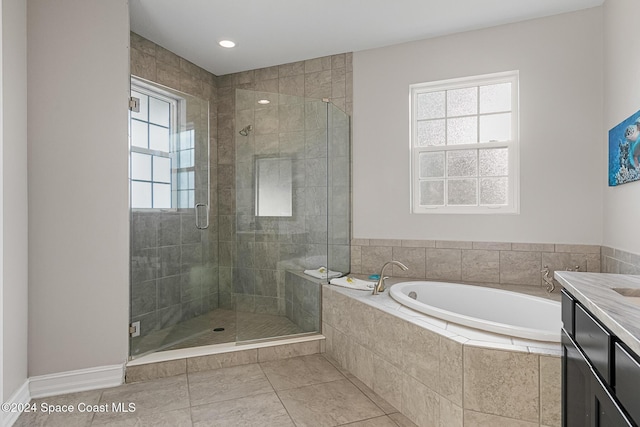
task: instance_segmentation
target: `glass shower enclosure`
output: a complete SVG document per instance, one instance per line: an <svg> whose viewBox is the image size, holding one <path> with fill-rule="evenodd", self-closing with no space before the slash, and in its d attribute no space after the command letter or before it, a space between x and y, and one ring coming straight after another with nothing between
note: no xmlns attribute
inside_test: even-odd
<svg viewBox="0 0 640 427"><path fill-rule="evenodd" d="M132 82L132 95L140 98L140 112L132 112L130 117L131 251L131 323L137 328L130 340L130 356L136 357L155 351L225 343L240 344L268 339L320 332L321 281L304 275L303 270L324 267L347 273L350 267L350 117L328 101L235 88L234 101L217 104L217 125L210 129L228 129L233 155L217 156L218 147L210 144L209 102L139 79Z"/></svg>
<svg viewBox="0 0 640 427"><path fill-rule="evenodd" d="M235 211L233 215L220 215L220 250L233 255L220 262L220 290L223 300L235 302L237 342L320 331L320 287L317 279L304 280L303 270L324 267L345 273L349 272L350 171L349 116L328 101L273 93L237 89L235 107L235 195Z"/></svg>
<svg viewBox="0 0 640 427"><path fill-rule="evenodd" d="M211 254L217 242L211 240L209 230L210 183L209 160L209 102L142 79L132 78L132 97L138 99L139 107L130 113L130 214L131 288L130 309L131 323L135 331L130 334L130 354L134 356L175 345L207 327L202 315L210 311L217 298L217 271Z"/></svg>

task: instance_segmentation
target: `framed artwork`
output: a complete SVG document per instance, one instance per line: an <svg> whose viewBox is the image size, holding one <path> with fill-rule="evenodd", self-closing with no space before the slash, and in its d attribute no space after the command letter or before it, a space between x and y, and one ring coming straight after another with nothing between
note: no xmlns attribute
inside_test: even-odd
<svg viewBox="0 0 640 427"><path fill-rule="evenodd" d="M613 128L609 132L609 186L615 186L639 180L640 178L640 110Z"/></svg>

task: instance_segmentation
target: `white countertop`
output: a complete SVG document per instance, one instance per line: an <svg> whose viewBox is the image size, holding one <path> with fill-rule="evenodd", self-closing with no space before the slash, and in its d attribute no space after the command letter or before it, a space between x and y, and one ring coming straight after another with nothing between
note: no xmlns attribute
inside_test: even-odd
<svg viewBox="0 0 640 427"><path fill-rule="evenodd" d="M637 290L640 294L640 276L634 275L556 271L554 276L566 289L570 293L592 313L612 332L631 349L637 354L640 354L640 306L630 300L613 289L630 289Z"/></svg>

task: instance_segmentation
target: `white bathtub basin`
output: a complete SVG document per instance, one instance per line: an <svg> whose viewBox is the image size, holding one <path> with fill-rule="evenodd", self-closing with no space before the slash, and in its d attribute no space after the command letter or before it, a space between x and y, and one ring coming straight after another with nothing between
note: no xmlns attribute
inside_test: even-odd
<svg viewBox="0 0 640 427"><path fill-rule="evenodd" d="M401 304L419 312L451 322L479 329L510 336L550 342L560 342L561 318L561 310L559 302L519 293L484 287L452 283L421 281L399 282L390 288L391 297Z"/></svg>

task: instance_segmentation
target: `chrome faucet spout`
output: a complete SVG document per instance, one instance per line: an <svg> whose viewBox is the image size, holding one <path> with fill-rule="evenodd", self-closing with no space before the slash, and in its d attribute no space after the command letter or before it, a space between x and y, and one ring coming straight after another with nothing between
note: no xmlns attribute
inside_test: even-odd
<svg viewBox="0 0 640 427"><path fill-rule="evenodd" d="M389 277L384 276L384 272L387 266L392 265L396 265L400 267L403 271L407 271L408 267L402 263L394 260L395 261L390 261L385 263L382 268L380 272L379 279L376 285L373 290L372 294L377 295L385 290L385 279Z"/></svg>

